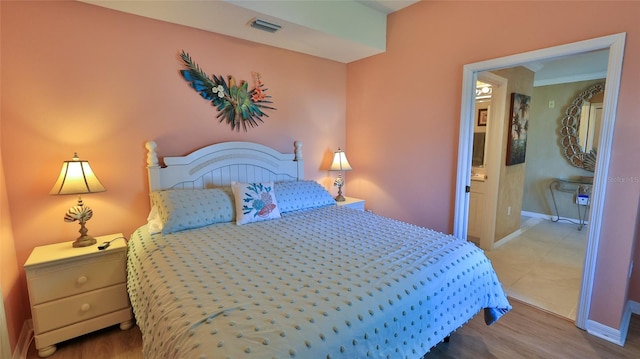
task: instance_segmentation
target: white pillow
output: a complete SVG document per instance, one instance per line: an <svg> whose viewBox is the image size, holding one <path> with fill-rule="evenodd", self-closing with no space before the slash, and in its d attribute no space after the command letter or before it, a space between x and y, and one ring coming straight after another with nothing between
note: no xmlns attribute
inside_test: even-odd
<svg viewBox="0 0 640 359"><path fill-rule="evenodd" d="M229 188L217 188L215 189L184 189L155 191L150 194L154 207L157 207L158 212L162 225L161 233L167 234L188 229L197 228L216 223L231 222L234 218L234 213L233 196Z"/></svg>
<svg viewBox="0 0 640 359"><path fill-rule="evenodd" d="M236 224L240 225L260 221L273 219L281 217L278 203L276 199L273 182L262 182L250 183L232 182L232 188L234 196L236 209Z"/></svg>
<svg viewBox="0 0 640 359"><path fill-rule="evenodd" d="M308 209L332 205L336 205L336 201L328 191L321 185L315 181L309 180L303 180L299 181L287 181L275 183L275 191L278 197L278 202L280 206L280 212L285 213L290 211Z"/></svg>

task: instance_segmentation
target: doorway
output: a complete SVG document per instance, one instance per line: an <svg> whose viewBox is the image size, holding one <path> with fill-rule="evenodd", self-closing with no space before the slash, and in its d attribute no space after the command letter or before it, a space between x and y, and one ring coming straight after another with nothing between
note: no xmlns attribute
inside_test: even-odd
<svg viewBox="0 0 640 359"><path fill-rule="evenodd" d="M482 208L483 218L480 220L478 244L482 249L489 250L493 247L496 230L496 213L498 206L498 195L500 172L500 166L502 146L499 139L503 138L504 132L504 122L508 80L502 77L487 71L484 71L477 74L477 81L491 85L491 96L490 109L487 113L488 117L486 125L486 139L483 174L484 178L482 199ZM475 96L473 106L474 117L477 115ZM473 182L470 186L473 190Z"/></svg>
<svg viewBox="0 0 640 359"><path fill-rule="evenodd" d="M585 265L575 325L585 330L591 301L599 237L602 224L603 211L613 136L613 132L624 50L625 34L623 33L583 41L465 65L463 71L460 130L454 226L454 236L467 238L467 225L469 198L466 188L470 185L473 130L473 115L475 104L475 85L480 72L525 65L526 64L600 50L609 49L607 74L607 90L605 94L602 126L601 131L600 148L597 159L591 203L590 228L585 256Z"/></svg>
<svg viewBox="0 0 640 359"><path fill-rule="evenodd" d="M489 249L486 254L491 261L505 290L510 297L575 321L581 280L584 269L583 265L588 229L565 221L574 221L565 215L560 224L551 221L549 180L556 177L573 178L579 175L594 175L572 166L568 160L560 155L558 126L566 107L574 99L574 95L600 80L584 80L585 75L578 76L568 71L572 76L558 76L554 70L553 78L546 72L537 71L535 80L529 77L529 72L518 71L506 81L533 81L531 116L531 125L528 130L526 162L520 166L526 168L521 189L515 190L514 182L501 176L500 181L510 181L509 190L522 191L522 213L514 211L510 218L518 218L518 226L504 237L504 230L486 237L490 239L483 246ZM484 210L484 188L489 178L494 179L500 175L486 176L485 150L481 144L489 124L501 129L506 129L504 116L492 119L491 123L480 118L479 113L494 108L491 104L493 85L483 82L484 73L479 73L476 94L471 188L469 206L468 240L479 245L481 223L503 225L500 214L493 216L493 210ZM597 61L589 69L599 69L602 78L606 69L606 55L605 62ZM575 199L568 194L560 194L563 204L568 205ZM574 207L561 206L563 215L574 214ZM504 144L502 135L492 137L491 144ZM557 62L545 63L545 68L555 69ZM499 159L495 166L503 166L504 154ZM603 57L598 54L596 61Z"/></svg>

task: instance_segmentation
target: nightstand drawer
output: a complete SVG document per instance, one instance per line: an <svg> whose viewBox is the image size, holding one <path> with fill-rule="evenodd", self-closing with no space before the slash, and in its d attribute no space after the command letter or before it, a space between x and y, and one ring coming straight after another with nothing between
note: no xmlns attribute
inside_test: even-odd
<svg viewBox="0 0 640 359"><path fill-rule="evenodd" d="M27 271L27 275L30 289L31 304L35 305L49 301L58 299L125 282L126 278L126 270L125 256L122 252L107 255L97 260L95 259L62 265L53 265L35 270Z"/></svg>
<svg viewBox="0 0 640 359"><path fill-rule="evenodd" d="M33 306L33 321L36 334L47 332L56 329L72 324L93 318L122 309L129 307L129 302L126 293L126 284L120 284L114 286L43 304Z"/></svg>

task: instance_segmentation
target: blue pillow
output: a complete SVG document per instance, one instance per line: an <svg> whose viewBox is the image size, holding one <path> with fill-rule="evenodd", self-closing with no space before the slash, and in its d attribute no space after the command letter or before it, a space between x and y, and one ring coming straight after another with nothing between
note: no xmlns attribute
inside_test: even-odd
<svg viewBox="0 0 640 359"><path fill-rule="evenodd" d="M235 214L233 196L230 188L218 188L214 189L184 189L155 191L150 194L153 205L157 209L159 217L162 223L162 233L167 234L188 229L197 228L216 223L230 222L234 220Z"/></svg>
<svg viewBox="0 0 640 359"><path fill-rule="evenodd" d="M284 213L297 210L309 209L331 205L336 205L335 200L327 190L317 182L310 180L302 180L300 181L287 181L274 183L274 190L277 195L281 213Z"/></svg>

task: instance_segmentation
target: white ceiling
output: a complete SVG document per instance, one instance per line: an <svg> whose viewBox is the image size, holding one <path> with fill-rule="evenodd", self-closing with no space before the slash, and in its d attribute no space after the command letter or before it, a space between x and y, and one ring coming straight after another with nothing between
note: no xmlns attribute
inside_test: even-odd
<svg viewBox="0 0 640 359"><path fill-rule="evenodd" d="M77 0L83 2L154 19L196 28L345 63L362 59L386 51L386 25L387 15L416 3L421 0L213 0L150 1L114 0ZM539 86L601 78L606 76L608 51L599 51L541 63L529 64L528 68L536 72L534 86ZM257 18L280 25L281 29L273 34L250 27L250 22Z"/></svg>
<svg viewBox="0 0 640 359"><path fill-rule="evenodd" d="M218 0L152 1L100 0L78 0L83 2L137 15L192 27L337 61L347 63L384 52L386 48L386 15L415 3L420 0L348 0L330 1L308 0ZM270 33L250 27L250 22L257 18L282 26L276 33Z"/></svg>
<svg viewBox="0 0 640 359"><path fill-rule="evenodd" d="M541 86L589 80L606 78L608 62L609 49L574 55L537 64L540 69L535 72L534 86Z"/></svg>

